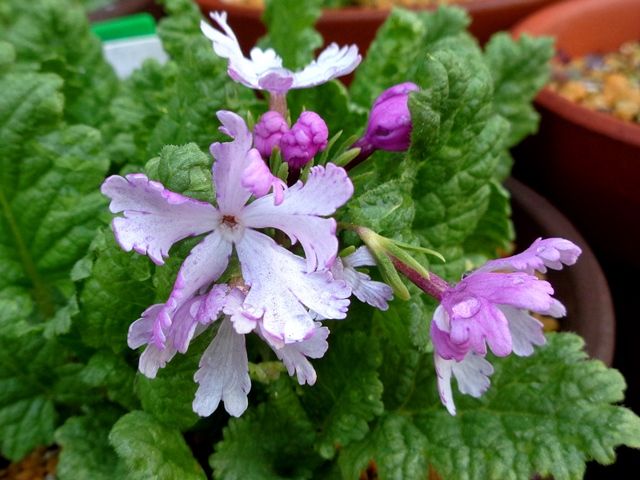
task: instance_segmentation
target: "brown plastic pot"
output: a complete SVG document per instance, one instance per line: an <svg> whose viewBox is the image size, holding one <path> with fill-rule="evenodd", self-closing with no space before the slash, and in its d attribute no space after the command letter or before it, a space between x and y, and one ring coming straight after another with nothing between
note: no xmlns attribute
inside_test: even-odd
<svg viewBox="0 0 640 480"><path fill-rule="evenodd" d="M91 22L101 21L137 13L142 13L144 12L152 14L156 19L161 18L164 14L161 6L153 0L122 0L118 1L115 1L108 5L90 12L88 16Z"/></svg>
<svg viewBox="0 0 640 480"><path fill-rule="evenodd" d="M640 237L640 126L620 120L608 114L590 110L563 98L549 89L544 89L535 100L542 117L539 134L527 140L516 152L516 175L543 192L572 219L603 258L640 265L640 257L637 253ZM573 56L611 51L627 41L640 40L640 0L571 0L544 9L529 17L513 29L514 34L551 35L555 37L558 50Z"/></svg>
<svg viewBox="0 0 640 480"><path fill-rule="evenodd" d="M362 52L366 51L380 26L389 14L388 10L361 7L348 7L336 9L324 9L316 27L327 43L335 42L341 45L356 43ZM483 44L495 32L508 29L520 19L545 5L556 2L558 0L475 0L460 5L472 15L471 31ZM238 6L222 0L196 0L205 16L211 11L228 11L229 23L234 30L243 49L247 52L265 32L265 28L261 21L262 9Z"/></svg>
<svg viewBox="0 0 640 480"><path fill-rule="evenodd" d="M567 218L544 198L512 177L505 183L512 196L513 220L515 225L518 251L522 250L538 237L560 237L568 239L579 245L583 252L576 264L560 271L549 270L547 275L554 288L556 297L567 306L567 317L561 320L561 330L577 332L585 339L587 351L591 357L600 359L608 365L612 364L615 345L615 316L611 297L607 281L599 264L588 244Z"/></svg>

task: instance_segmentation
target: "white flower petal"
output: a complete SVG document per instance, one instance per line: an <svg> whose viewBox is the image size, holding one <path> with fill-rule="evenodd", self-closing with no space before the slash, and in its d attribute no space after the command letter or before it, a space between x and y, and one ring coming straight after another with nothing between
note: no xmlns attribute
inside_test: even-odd
<svg viewBox="0 0 640 480"><path fill-rule="evenodd" d="M539 346L544 345L546 341L543 331L543 324L523 310L504 305L498 306L507 319L512 339L512 344L513 352L519 356L528 356L533 354L534 350L534 345Z"/></svg>
<svg viewBox="0 0 640 480"><path fill-rule="evenodd" d="M492 365L482 356L469 352L461 362L457 362L453 359L452 372L456 379L458 384L458 388L460 392L478 398L489 388L490 384L489 376L493 374L494 370Z"/></svg>
<svg viewBox="0 0 640 480"><path fill-rule="evenodd" d="M262 334L263 338L271 345L273 350L286 367L290 376L296 374L298 382L301 386L305 384L311 385L315 384L317 377L315 370L307 358L320 358L324 355L328 348L328 344L326 340L329 334L329 329L316 322L315 328L308 338L300 342L281 345L271 343L269 334Z"/></svg>
<svg viewBox="0 0 640 480"><path fill-rule="evenodd" d="M318 166L312 168L306 183L298 182L286 191L281 204L275 205L271 194L258 199L244 209L242 216L243 223L250 228L276 228L285 232L293 243L300 241L307 259L308 271L319 269L330 268L337 254L338 243L335 233L336 223L334 219L321 218L332 214L350 198L353 193L353 186L345 170L330 163L326 167Z"/></svg>
<svg viewBox="0 0 640 480"><path fill-rule="evenodd" d="M194 379L199 385L193 403L193 410L201 416L210 416L217 408L221 400L224 404L225 410L232 416L238 417L246 410L248 403L247 395L250 390L251 385L248 373L248 362L244 335L237 334L229 320L225 319L221 324L216 336L204 353L201 358L198 371L194 374Z"/></svg>
<svg viewBox="0 0 640 480"><path fill-rule="evenodd" d="M361 57L358 53L358 49L356 45L344 46L341 49L337 44L333 43L320 53L318 58L305 67L302 71L295 73L292 88L306 88L319 85L325 83L330 80L346 75L354 71L361 61Z"/></svg>
<svg viewBox="0 0 640 480"><path fill-rule="evenodd" d="M351 256L358 254L357 250L355 253L344 258L338 258L331 270L335 279L344 280L351 289L353 294L362 302L384 311L388 309L388 303L393 297L393 292L392 288L382 282L374 281L367 275L356 270L351 266L352 262Z"/></svg>
<svg viewBox="0 0 640 480"><path fill-rule="evenodd" d="M278 245L269 237L261 233L247 229L242 239L236 246L245 283L251 287L245 301L245 307L264 312L263 323L266 331L287 343L304 340L314 329L314 322L307 308L319 313L322 317L336 319L345 317L349 302L350 289L344 282L334 280L328 271L306 273L304 260Z"/></svg>
<svg viewBox="0 0 640 480"><path fill-rule="evenodd" d="M147 255L157 264L163 264L173 243L190 236L195 236L213 230L219 222L219 212L210 204L189 198L166 189L161 183L149 180L144 174L131 174L124 177L115 175L106 179L101 188L102 193L111 198L110 209L113 213L123 212L125 216L114 218L112 225L116 240L125 251L135 250L139 254Z"/></svg>
<svg viewBox="0 0 640 480"><path fill-rule="evenodd" d="M441 401L451 415L456 415L456 408L453 399L451 384L452 366L455 362L455 360L448 360L441 357L437 354L434 354L435 369L437 377L437 383L439 394Z"/></svg>

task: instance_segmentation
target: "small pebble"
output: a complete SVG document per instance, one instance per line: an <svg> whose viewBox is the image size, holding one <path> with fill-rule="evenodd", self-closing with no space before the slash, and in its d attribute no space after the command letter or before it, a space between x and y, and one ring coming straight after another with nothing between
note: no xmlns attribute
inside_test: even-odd
<svg viewBox="0 0 640 480"><path fill-rule="evenodd" d="M603 54L597 53L592 53L583 57L572 58L564 52L559 52L553 63L553 72L550 88L569 100L579 103L587 108L611 114L625 121L640 123L640 42L630 42L622 45L618 51Z"/></svg>

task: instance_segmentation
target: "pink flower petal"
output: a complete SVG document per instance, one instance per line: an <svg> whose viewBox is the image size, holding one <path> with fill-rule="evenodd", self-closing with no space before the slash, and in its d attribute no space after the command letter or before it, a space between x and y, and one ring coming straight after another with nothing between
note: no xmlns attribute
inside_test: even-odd
<svg viewBox="0 0 640 480"><path fill-rule="evenodd" d="M167 190L162 184L149 180L144 174L130 174L125 177L113 176L106 179L101 188L102 193L111 198L110 210L115 213L124 212L124 216L115 218L112 224L114 233L119 244L126 251L134 250L139 253L148 255L156 264L163 264L173 243L190 236L195 236L213 230L219 222L219 213L211 204L195 200Z"/></svg>
<svg viewBox="0 0 640 480"><path fill-rule="evenodd" d="M166 334L172 323L172 316L177 312L179 308L195 295L201 289L206 287L219 278L226 269L232 249L232 244L222 236L218 229L217 230L207 236L206 238L193 249L180 268L172 291L165 305L154 323L154 342L158 348L164 349Z"/></svg>
<svg viewBox="0 0 640 480"><path fill-rule="evenodd" d="M329 334L329 329L316 322L314 329L307 339L300 342L287 344L279 347L277 341L272 345L269 334L265 332L261 332L263 337L272 348L276 355L284 364L290 376L296 374L299 385L314 385L317 378L316 372L308 358L320 358L324 355L328 348L328 344L326 340Z"/></svg>
<svg viewBox="0 0 640 480"><path fill-rule="evenodd" d="M280 205L275 205L270 195L260 198L245 208L241 218L248 228L276 228L285 232L293 243L300 241L306 255L308 271L330 268L337 254L338 242L335 235L336 223L333 219L322 218L322 216L331 215L353 195L353 186L344 169L329 163L326 167L318 166L312 168L306 184L298 182L284 193L284 199Z"/></svg>
<svg viewBox="0 0 640 480"><path fill-rule="evenodd" d="M374 281L366 274L356 271L354 266L375 266L376 262L366 247L360 247L353 253L343 258L338 258L331 270L335 278L339 280L344 280L351 289L353 294L362 302L370 305L384 311L388 309L388 303L393 297L393 292L392 288L382 282Z"/></svg>
<svg viewBox="0 0 640 480"><path fill-rule="evenodd" d="M217 115L222 124L221 131L233 138L232 142L216 143L212 144L210 150L215 160L212 168L219 211L224 215L239 215L243 207L251 196L251 192L242 186L242 177L251 160L249 153L252 146L253 137L243 119L235 113L227 111L218 111Z"/></svg>
<svg viewBox="0 0 640 480"><path fill-rule="evenodd" d="M315 328L313 320L307 308L319 313L322 317L336 319L345 318L349 302L350 290L344 282L334 280L329 271L306 273L304 260L278 245L269 237L261 233L247 229L242 239L236 246L241 265L244 281L251 287L244 304L246 308L264 312L263 321L264 328L267 332L285 343L298 342L308 337Z"/></svg>
<svg viewBox="0 0 640 480"><path fill-rule="evenodd" d="M229 320L225 319L221 324L216 336L201 357L198 370L193 377L199 385L193 403L193 410L201 416L210 416L217 408L221 400L224 404L225 410L232 416L238 417L245 411L248 405L247 395L251 388L251 384L248 372L248 362L244 335L237 334Z"/></svg>
<svg viewBox="0 0 640 480"><path fill-rule="evenodd" d="M499 270L514 271L522 271L531 274L536 270L542 273L546 272L547 268L558 270L562 269L564 264L568 266L575 264L581 253L581 249L571 241L560 238L553 238L543 239L539 238L533 242L531 246L521 253L510 257L493 260L488 262L477 270L488 272Z"/></svg>

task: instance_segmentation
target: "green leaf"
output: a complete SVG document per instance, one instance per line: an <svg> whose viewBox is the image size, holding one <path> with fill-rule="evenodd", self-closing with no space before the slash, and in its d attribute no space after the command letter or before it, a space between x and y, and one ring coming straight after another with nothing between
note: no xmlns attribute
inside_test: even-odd
<svg viewBox="0 0 640 480"><path fill-rule="evenodd" d="M213 201L212 181L211 168L212 159L211 155L203 153L195 143L180 146L167 145L161 150L160 155L147 163L146 170L149 177L159 181L170 190L194 198L205 201Z"/></svg>
<svg viewBox="0 0 640 480"><path fill-rule="evenodd" d="M406 237L412 225L415 214L414 202L411 196L412 182L395 179L380 184L363 192L357 192L348 206L347 218L349 222L369 228L381 235L396 238Z"/></svg>
<svg viewBox="0 0 640 480"><path fill-rule="evenodd" d="M11 460L19 460L38 445L47 445L52 442L57 416L52 399L55 384L58 379L57 370L58 366L68 360L68 356L56 342L50 341L45 343L39 331L31 331L18 337L0 336L0 415L0 453Z"/></svg>
<svg viewBox="0 0 640 480"><path fill-rule="evenodd" d="M531 37L524 35L515 41L507 32L494 35L486 47L485 57L494 80L494 101L495 111L508 120L512 126L507 143L508 148L520 142L523 138L537 130L539 116L531 104L534 97L547 81L550 75L550 68L548 63L554 53L552 38Z"/></svg>
<svg viewBox="0 0 640 480"><path fill-rule="evenodd" d="M56 469L57 478L61 480L115 480L127 478L126 470L108 441L108 434L113 424L118 417L117 413L103 407L99 412L93 412L88 415L69 418L55 433L55 442L62 447Z"/></svg>
<svg viewBox="0 0 640 480"><path fill-rule="evenodd" d="M224 438L216 446L210 461L215 477L224 480L243 480L247 479L264 480L307 479L312 478L313 467L319 463L317 458L313 453L314 430L290 385L290 379L281 379L274 387L268 401L261 404L256 408L251 408L239 418L231 420L224 430Z"/></svg>
<svg viewBox="0 0 640 480"><path fill-rule="evenodd" d="M391 414L380 419L375 427L365 439L346 448L341 454L338 462L344 479L359 478L361 474L373 460L379 478L383 480L424 479L429 478L429 466L426 454L426 440L423 434L412 423L410 419L405 416Z"/></svg>
<svg viewBox="0 0 640 480"><path fill-rule="evenodd" d="M477 229L465 240L464 248L466 252L481 254L486 260L498 257L503 253L512 251L512 242L515 236L513 226L510 220L511 213L510 198L509 192L500 184L496 182L490 183L491 191L489 204L483 217L479 220Z"/></svg>
<svg viewBox="0 0 640 480"><path fill-rule="evenodd" d="M306 391L302 399L305 409L318 425L318 437L316 441L316 447L322 457L327 458L333 457L336 448L346 445L365 436L369 429L368 423L383 412L383 405L381 399L383 387L376 371L382 361L377 343L362 332L339 332L330 339L330 347L325 357L313 363L319 377L312 390Z"/></svg>
<svg viewBox="0 0 640 480"><path fill-rule="evenodd" d="M128 409L133 410L139 407L139 403L133 391L134 383L136 372L127 363L124 358L115 354L112 351L104 350L95 353L89 360L87 364L82 370L80 374L82 381L87 385L93 388L106 390L106 397L110 400L119 404Z"/></svg>
<svg viewBox="0 0 640 480"><path fill-rule="evenodd" d="M586 461L593 459L607 465L615 460L614 447L625 444L636 448L640 447L640 419L628 409L611 404L622 400L625 384L622 376L599 361L587 360L583 340L572 334L555 334L549 336L549 344L532 357L520 358L512 356L502 361L495 361L496 371L492 378L492 387L481 400L458 397L457 404L460 408L456 418L440 410L429 411L416 417L416 425L428 437L430 458L435 468L444 478L503 479L529 478L535 473L561 480L582 478Z"/></svg>
<svg viewBox="0 0 640 480"><path fill-rule="evenodd" d="M464 251L461 246L476 230L485 229L480 220L497 221L494 214L488 214L492 191L491 182L501 154L505 149L505 141L509 128L508 122L492 112L492 80L478 50L453 51L445 48L434 52L426 67L427 82L431 87L412 95L409 101L414 127L409 155L420 166L415 185L416 214L414 227L423 245L442 252L448 263L438 269L434 264L436 273L457 279L467 267L463 259ZM495 245L485 245L485 249L496 249Z"/></svg>
<svg viewBox="0 0 640 480"><path fill-rule="evenodd" d="M267 0L263 17L263 21L267 27L268 35L260 41L260 46L273 48L283 60L285 67L295 69L303 67L312 60L314 50L322 46L322 37L312 28L321 13L322 0L308 0L303 2L296 0Z"/></svg>
<svg viewBox="0 0 640 480"><path fill-rule="evenodd" d="M83 256L100 222L97 215L106 203L98 190L109 163L103 151L100 133L86 126L61 127L55 131L49 132L60 118L62 103L59 93L60 81L53 75L28 74L10 74L0 78L0 88L7 93L0 101L0 169L3 173L0 179L0 268L4 272L0 281L0 292L9 288L22 291L21 297L29 296L33 302L32 307L21 312L23 319L32 316L34 321L53 317L57 308L66 305L73 292L69 276L73 264ZM64 331L69 324L63 311L49 333ZM74 308L70 303L67 314L72 315Z"/></svg>
<svg viewBox="0 0 640 480"><path fill-rule="evenodd" d="M91 276L80 285L80 302L81 312L76 323L79 333L86 344L96 348L107 347L118 353L127 348L127 332L130 324L141 316L143 311L153 303L154 293L151 281L153 269L149 259L135 253L124 252L116 243L112 231L107 228L98 233L91 247L93 258Z"/></svg>
<svg viewBox="0 0 640 480"><path fill-rule="evenodd" d="M142 411L133 411L120 418L115 424L109 434L109 442L115 449L119 457L126 465L129 471L127 478L132 480L161 479L201 480L205 478L204 472L193 456L188 446L179 431L161 424L152 416Z"/></svg>
<svg viewBox="0 0 640 480"><path fill-rule="evenodd" d="M108 117L108 106L116 91L118 84L114 73L103 57L101 42L90 31L85 11L77 2L66 0L40 0L36 2L27 2L15 9L7 29L0 36L12 43L16 50L18 61L24 64L28 63L41 72L55 73L64 79L63 93L66 99L65 118L72 123L81 123L97 126Z"/></svg>

